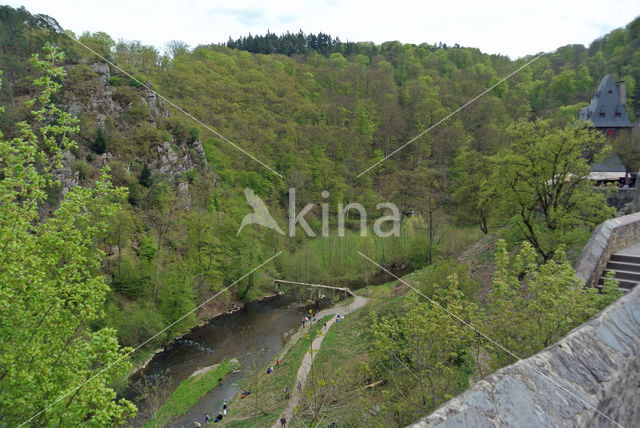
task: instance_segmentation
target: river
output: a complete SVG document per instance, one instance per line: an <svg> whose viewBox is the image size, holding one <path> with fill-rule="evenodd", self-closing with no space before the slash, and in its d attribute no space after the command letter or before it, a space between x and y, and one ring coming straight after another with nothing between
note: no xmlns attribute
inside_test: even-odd
<svg viewBox="0 0 640 428"><path fill-rule="evenodd" d="M125 396L132 399L136 396L133 385L143 376L153 378L158 376L167 377L161 388L168 392L174 391L178 385L198 369L216 364L228 358L236 358L244 369L238 374L228 376L219 386L215 388L174 425L183 426L182 421L193 422L195 417L202 422L204 413L217 414L224 400L230 400L241 387L241 380L246 370L255 367L261 369L280 351L289 337L301 323L303 316L301 311L295 309L295 299L282 295L260 302L249 303L241 311L215 318L207 324L193 328L189 333L175 341L163 351L155 355L145 368L134 375ZM145 410L139 403L141 413Z"/></svg>
<svg viewBox="0 0 640 428"><path fill-rule="evenodd" d="M143 376L149 379L160 377L166 378L161 387L167 394L175 390L178 385L198 369L216 364L228 358L236 358L244 369L239 373L230 375L218 386L211 391L171 426L193 426L193 421L203 422L205 413L214 416L219 412L224 400L230 400L243 386L243 379L251 368L261 369L278 354L290 336L301 324L303 312L297 309L294 296L281 295L261 302L248 303L243 309L235 313L214 318L207 324L193 328L189 333L176 340L164 350L153 357L146 367L133 375L125 397L135 400L136 394L134 386ZM372 276L368 281L369 285L381 284L394 279L391 275L381 272ZM345 285L356 290L365 286L365 282L360 280ZM394 274L401 276L411 271L407 266L393 270ZM143 403L138 403L140 414L144 414L146 410ZM139 418L133 423L137 425L145 422Z"/></svg>

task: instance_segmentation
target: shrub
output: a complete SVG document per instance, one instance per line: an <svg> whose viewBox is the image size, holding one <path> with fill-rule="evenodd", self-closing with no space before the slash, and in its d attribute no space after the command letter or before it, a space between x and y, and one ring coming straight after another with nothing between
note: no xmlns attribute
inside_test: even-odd
<svg viewBox="0 0 640 428"><path fill-rule="evenodd" d="M151 112L149 107L141 98L137 98L131 103L125 112L125 120L132 122L137 122L149 119Z"/></svg>
<svg viewBox="0 0 640 428"><path fill-rule="evenodd" d="M108 80L109 85L114 86L121 86L123 81L122 77L120 76L111 76Z"/></svg>
<svg viewBox="0 0 640 428"><path fill-rule="evenodd" d="M138 256L150 262L155 256L157 252L157 246L155 241L150 236L144 235L141 239L139 244L138 251Z"/></svg>
<svg viewBox="0 0 640 428"><path fill-rule="evenodd" d="M141 187L137 182L134 182L129 185L129 187L128 202L133 206L138 206L142 200Z"/></svg>
<svg viewBox="0 0 640 428"><path fill-rule="evenodd" d="M91 94L97 90L98 86L97 74L89 67L85 65L78 65L69 68L63 84L65 88L67 88L75 95L77 99L83 102L88 102Z"/></svg>
<svg viewBox="0 0 640 428"><path fill-rule="evenodd" d="M173 116L163 121L161 127L169 132L173 137L177 144L181 144L190 141L191 137L190 130L188 126L187 121L183 117L177 116Z"/></svg>
<svg viewBox="0 0 640 428"><path fill-rule="evenodd" d="M199 127L195 126L191 126L189 129L190 135L190 142L194 142L198 140L200 136L200 131Z"/></svg>
<svg viewBox="0 0 640 428"><path fill-rule="evenodd" d="M151 171L147 164L144 164L144 165L140 174L139 179L139 183L143 186L148 188L151 184Z"/></svg>
<svg viewBox="0 0 640 428"><path fill-rule="evenodd" d="M145 78L139 75L136 75L129 79L129 85L133 87L138 88L144 87Z"/></svg>
<svg viewBox="0 0 640 428"><path fill-rule="evenodd" d="M133 130L128 140L131 150L138 154L145 155L153 144L163 141L163 136L161 131L153 127L151 123L147 122L142 122Z"/></svg>
<svg viewBox="0 0 640 428"><path fill-rule="evenodd" d="M192 169L188 171L184 173L183 172L183 177L187 180L189 184L192 184L197 176L198 175L198 171L196 169Z"/></svg>
<svg viewBox="0 0 640 428"><path fill-rule="evenodd" d="M95 168L86 160L83 159L79 160L73 165L72 170L78 173L78 176L81 182L83 182L87 179L91 177L95 171Z"/></svg>
<svg viewBox="0 0 640 428"><path fill-rule="evenodd" d="M98 128L96 132L95 138L90 145L90 149L97 154L102 154L106 152L107 146L107 136L102 128Z"/></svg>
<svg viewBox="0 0 640 428"><path fill-rule="evenodd" d="M109 314L117 326L119 343L123 346L135 346L157 333L163 326L163 321L158 312L150 305L143 305L141 306L133 306L124 311L117 311L117 313ZM162 341L165 335L161 335L155 338L149 346L150 347L158 346ZM113 308L110 312L116 312Z"/></svg>
<svg viewBox="0 0 640 428"><path fill-rule="evenodd" d="M109 164L110 170L111 180L114 185L119 186L127 186L131 184L132 180L131 174L127 170L126 166L122 161L118 160L112 160Z"/></svg>
<svg viewBox="0 0 640 428"><path fill-rule="evenodd" d="M133 87L129 86L119 86L113 96L114 100L119 103L126 106L133 102L135 99L140 97L140 94Z"/></svg>

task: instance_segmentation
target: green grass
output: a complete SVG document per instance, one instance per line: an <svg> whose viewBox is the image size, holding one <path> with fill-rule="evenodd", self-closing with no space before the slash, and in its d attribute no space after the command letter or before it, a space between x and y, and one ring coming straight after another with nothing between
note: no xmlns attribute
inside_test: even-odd
<svg viewBox="0 0 640 428"><path fill-rule="evenodd" d="M295 381L297 372L304 357L308 351L312 341L323 328L323 323L334 317L330 315L322 318L309 329L289 350L285 355L280 355L280 365L276 367L275 360L243 382L244 388L250 390L251 394L243 399L236 397L230 402L227 416L222 422L228 422L222 426L230 427L255 427L270 426L276 421L288 402L284 397L284 389L288 385L292 394L296 388ZM266 371L269 366L274 366L275 370L267 376Z"/></svg>
<svg viewBox="0 0 640 428"><path fill-rule="evenodd" d="M170 420L185 413L212 389L218 385L232 370L232 360L225 360L210 370L203 374L191 377L182 382L160 409L157 418L160 421ZM153 419L145 423L144 427L153 427Z"/></svg>
<svg viewBox="0 0 640 428"><path fill-rule="evenodd" d="M315 363L329 374L338 369L344 369L349 366L356 365L368 359L368 341L366 337L369 333L369 319L372 312L384 312L401 310L402 301L406 292L405 287L397 284L397 280L382 285L369 287L368 296L370 300L367 306L349 315L343 320L333 325L324 339L320 350L316 356ZM361 291L366 294L366 290L362 289Z"/></svg>
<svg viewBox="0 0 640 428"><path fill-rule="evenodd" d="M280 366L276 368L272 374L267 375L266 370L269 365L275 365L275 360L244 381L243 387L252 393L243 399L236 397L229 405L229 411L221 426L230 427L256 427L270 426L276 421L288 402L284 397L285 386L289 386L292 393L296 387L295 380L298 369L309 348L311 341L322 330L323 322L334 316L327 316L317 322L289 350L285 355L280 355ZM368 358L368 330L369 316L373 311L381 313L400 311L403 299L406 294L406 287L394 282L359 290L359 294L367 295L370 300L367 306L347 316L344 320L333 324L327 333L316 355L314 365L319 372L331 373L339 369L344 369L358 364ZM350 298L339 303L342 305L351 300ZM379 394L376 390L371 394Z"/></svg>

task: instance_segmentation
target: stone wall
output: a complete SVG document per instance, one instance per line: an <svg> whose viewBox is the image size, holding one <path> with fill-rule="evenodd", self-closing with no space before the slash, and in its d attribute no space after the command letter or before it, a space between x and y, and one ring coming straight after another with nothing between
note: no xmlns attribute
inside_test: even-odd
<svg viewBox="0 0 640 428"><path fill-rule="evenodd" d="M459 396L446 403L430 415L416 423L412 427L446 427L559 426L640 426L640 287L636 287L608 307L593 319L575 329L557 343L533 356L506 367L487 377ZM640 241L640 212L622 217L608 220L597 227L576 263L576 272L587 285L594 285L602 273L611 254Z"/></svg>
<svg viewBox="0 0 640 428"><path fill-rule="evenodd" d="M581 254L576 263L575 268L578 276L583 279L586 285L593 286L597 284L598 279L602 274L609 259L612 254L640 241L640 212L621 217L608 220L598 226L585 246Z"/></svg>
<svg viewBox="0 0 640 428"><path fill-rule="evenodd" d="M640 287L637 287L608 307L596 317L575 329L557 343L533 356L506 367L487 377L462 394L446 403L430 415L414 424L413 427L509 427L581 426L614 427L619 425L627 427L640 426ZM594 406L611 420L596 412Z"/></svg>

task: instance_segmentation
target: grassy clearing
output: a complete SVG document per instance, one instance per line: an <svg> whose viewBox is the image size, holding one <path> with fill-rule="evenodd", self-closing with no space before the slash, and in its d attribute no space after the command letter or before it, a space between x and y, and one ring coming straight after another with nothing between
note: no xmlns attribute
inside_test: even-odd
<svg viewBox="0 0 640 428"><path fill-rule="evenodd" d="M248 389L252 393L243 399L236 396L229 405L228 415L223 421L223 426L234 427L256 427L269 426L276 421L288 402L284 395L285 387L288 386L292 394L296 387L295 382L297 372L305 355L309 350L311 342L322 331L324 321L328 321L333 316L326 316L312 326L285 355L280 355L280 365L276 367L275 360L244 381L244 389ZM276 369L270 374L266 374L267 369L272 364Z"/></svg>
<svg viewBox="0 0 640 428"><path fill-rule="evenodd" d="M333 325L322 342L322 346L316 356L315 362L318 367L327 374L367 361L368 357L367 353L368 341L365 337L368 333L370 313L375 312L383 312L400 310L402 301L407 290L406 286L394 281L382 285L369 287L368 291L364 289L360 290L361 294L366 294L370 301L365 307L349 315L343 320Z"/></svg>
<svg viewBox="0 0 640 428"><path fill-rule="evenodd" d="M189 378L182 382L161 408L156 418L159 421L164 421L171 420L186 413L188 409L194 405L212 389L218 385L232 370L232 360L224 360L224 361L205 372ZM145 428L154 426L153 418L144 425Z"/></svg>
<svg viewBox="0 0 640 428"><path fill-rule="evenodd" d="M362 281L378 272L379 268L360 256L357 251L364 253L384 266L409 266L420 267L425 265L427 259L428 241L428 229L424 220L417 216L403 220L398 237L379 237L369 228L367 236L361 237L359 231L348 231L342 238L333 233L326 237L309 240L301 244L295 253L287 254L283 260L283 276L295 281L312 282L334 285L339 285L354 281ZM438 243L434 245L434 258L450 258L478 240L483 236L477 227L458 227L449 223L446 215L438 219Z"/></svg>

